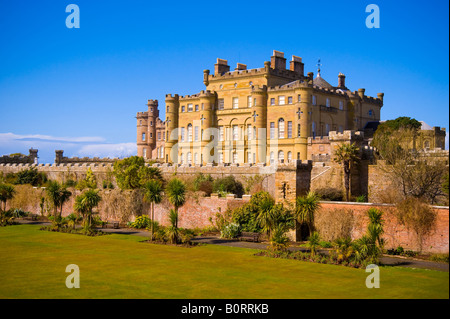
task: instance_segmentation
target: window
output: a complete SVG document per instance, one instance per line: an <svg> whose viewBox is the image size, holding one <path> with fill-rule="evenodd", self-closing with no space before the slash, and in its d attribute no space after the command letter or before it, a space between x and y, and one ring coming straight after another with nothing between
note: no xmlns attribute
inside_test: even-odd
<svg viewBox="0 0 450 319"><path fill-rule="evenodd" d="M161 132L158 132L158 140L161 140Z"/></svg>
<svg viewBox="0 0 450 319"><path fill-rule="evenodd" d="M270 154L270 164L273 164L274 162L274 154L273 150Z"/></svg>
<svg viewBox="0 0 450 319"><path fill-rule="evenodd" d="M223 163L223 153L219 153L219 163Z"/></svg>
<svg viewBox="0 0 450 319"><path fill-rule="evenodd" d="M329 124L327 123L325 127L325 130L326 134L324 135L329 135Z"/></svg>
<svg viewBox="0 0 450 319"><path fill-rule="evenodd" d="M313 139L316 135L316 125L314 121L312 123L312 133Z"/></svg>
<svg viewBox="0 0 450 319"><path fill-rule="evenodd" d="M293 103L293 99L291 95L289 98L288 96L288 104L292 104Z"/></svg>
<svg viewBox="0 0 450 319"><path fill-rule="evenodd" d="M163 135L163 140L165 140L165 135L166 135L164 130Z"/></svg>
<svg viewBox="0 0 450 319"><path fill-rule="evenodd" d="M233 139L235 141L237 141L239 138L238 129L238 125L233 125L232 129Z"/></svg>
<svg viewBox="0 0 450 319"><path fill-rule="evenodd" d="M233 154L233 163L238 163L238 155L235 151Z"/></svg>
<svg viewBox="0 0 450 319"><path fill-rule="evenodd" d="M341 126L339 126L339 132L342 133L343 131L343 127Z"/></svg>
<svg viewBox="0 0 450 319"><path fill-rule="evenodd" d="M248 108L252 107L252 98L253 97L249 96L247 98L247 107L250 107Z"/></svg>
<svg viewBox="0 0 450 319"><path fill-rule="evenodd" d="M300 160L300 152L297 152L297 160Z"/></svg>
<svg viewBox="0 0 450 319"><path fill-rule="evenodd" d="M146 158L147 156L147 149L144 148L143 151L143 157Z"/></svg>
<svg viewBox="0 0 450 319"><path fill-rule="evenodd" d="M188 142L192 142L192 124L188 124L187 129L188 138Z"/></svg>
<svg viewBox="0 0 450 319"><path fill-rule="evenodd" d="M282 163L284 162L284 153L281 149L278 153L278 161Z"/></svg>
<svg viewBox="0 0 450 319"><path fill-rule="evenodd" d="M142 133L142 141L146 141L146 133Z"/></svg>
<svg viewBox="0 0 450 319"><path fill-rule="evenodd" d="M167 107L167 113L169 113L169 109L170 109L168 105Z"/></svg>
<svg viewBox="0 0 450 319"><path fill-rule="evenodd" d="M219 126L219 141L224 141L224 128L223 126Z"/></svg>
<svg viewBox="0 0 450 319"><path fill-rule="evenodd" d="M275 98L271 98L270 101L270 105L275 105Z"/></svg>
<svg viewBox="0 0 450 319"><path fill-rule="evenodd" d="M316 105L316 101L317 103L316 98L316 97L314 94L312 97L312 105Z"/></svg>
<svg viewBox="0 0 450 319"><path fill-rule="evenodd" d="M184 112L185 110L185 106L181 106L181 112Z"/></svg>
<svg viewBox="0 0 450 319"><path fill-rule="evenodd" d="M138 121L140 122L139 125L142 125L142 120Z"/></svg>
<svg viewBox="0 0 450 319"><path fill-rule="evenodd" d="M153 138L153 136L151 132L150 134L150 138Z"/></svg>
<svg viewBox="0 0 450 319"><path fill-rule="evenodd" d="M299 123L297 129L298 129L298 133L297 136L300 137L301 137L301 126Z"/></svg>
<svg viewBox="0 0 450 319"><path fill-rule="evenodd" d="M279 139L283 139L284 138L285 130L285 126L284 119L280 118L282 119L279 119L278 124L278 137Z"/></svg>
<svg viewBox="0 0 450 319"><path fill-rule="evenodd" d="M153 126L153 122L151 120L150 122L150 126Z"/></svg>
<svg viewBox="0 0 450 319"><path fill-rule="evenodd" d="M287 159L289 163L292 159L292 152L289 151L287 154Z"/></svg>
<svg viewBox="0 0 450 319"><path fill-rule="evenodd" d="M275 138L274 133L275 135L275 124L276 123L272 122L270 124L270 139L274 139Z"/></svg>
<svg viewBox="0 0 450 319"><path fill-rule="evenodd" d="M186 160L187 164L192 164L192 156L190 151L189 153L188 151Z"/></svg>
<svg viewBox="0 0 450 319"><path fill-rule="evenodd" d="M224 108L224 99L218 99L218 110L223 110Z"/></svg>
<svg viewBox="0 0 450 319"><path fill-rule="evenodd" d="M183 126L181 129L181 141L184 142L185 136L185 129Z"/></svg>
<svg viewBox="0 0 450 319"><path fill-rule="evenodd" d="M199 105L195 105L195 110L196 112L199 111Z"/></svg>
<svg viewBox="0 0 450 319"><path fill-rule="evenodd" d="M183 159L184 155L182 152L180 155L180 164L183 164Z"/></svg>
<svg viewBox="0 0 450 319"><path fill-rule="evenodd" d="M187 110L188 112L192 112L193 110L193 104L188 104L187 106Z"/></svg>
<svg viewBox="0 0 450 319"><path fill-rule="evenodd" d="M237 97L235 97L232 99L232 103L233 109L238 109L239 107L239 98Z"/></svg>
<svg viewBox="0 0 450 319"><path fill-rule="evenodd" d="M252 136L255 141L257 138L257 131L255 125L253 128L253 135Z"/></svg>
<svg viewBox="0 0 450 319"><path fill-rule="evenodd" d="M339 109L342 110L343 110L343 101L339 101Z"/></svg>
<svg viewBox="0 0 450 319"><path fill-rule="evenodd" d="M292 138L292 121L288 121L288 138Z"/></svg>
<svg viewBox="0 0 450 319"><path fill-rule="evenodd" d="M198 141L199 139L199 128L197 125L194 130L194 137L195 141Z"/></svg>
<svg viewBox="0 0 450 319"><path fill-rule="evenodd" d="M280 105L284 105L285 103L285 96L279 96L278 100L278 104Z"/></svg>
<svg viewBox="0 0 450 319"><path fill-rule="evenodd" d="M195 153L194 156L194 164L198 164L198 153Z"/></svg>
<svg viewBox="0 0 450 319"><path fill-rule="evenodd" d="M253 153L253 159L252 163L256 163L256 153Z"/></svg>
<svg viewBox="0 0 450 319"><path fill-rule="evenodd" d="M248 140L251 140L252 138L252 127L250 123L248 126L247 124L247 136Z"/></svg>
<svg viewBox="0 0 450 319"><path fill-rule="evenodd" d="M326 100L326 106L329 107L330 107L330 100L328 97Z"/></svg>
<svg viewBox="0 0 450 319"><path fill-rule="evenodd" d="M372 109L368 111L368 115L371 116L373 115L373 110Z"/></svg>
<svg viewBox="0 0 450 319"><path fill-rule="evenodd" d="M298 102L301 102L301 96L302 95L298 94Z"/></svg>

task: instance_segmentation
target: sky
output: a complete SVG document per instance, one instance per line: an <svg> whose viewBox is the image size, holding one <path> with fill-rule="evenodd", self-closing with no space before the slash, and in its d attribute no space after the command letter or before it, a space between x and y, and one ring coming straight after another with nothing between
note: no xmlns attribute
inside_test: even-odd
<svg viewBox="0 0 450 319"><path fill-rule="evenodd" d="M273 50L283 51L287 60L292 55L302 56L306 72L317 72L317 59L321 59L321 76L333 85L337 85L339 71L346 75L346 85L353 91L363 87L370 97L384 91L384 105L381 112L381 120L393 119L399 116L409 116L433 126L449 127L449 1L387 1L383 0L357 1L233 1L198 1L46 0L34 1L0 0L0 156L17 152L28 154L28 148L39 149L39 163L54 163L55 150L64 150L64 156L121 157L136 155L136 112L147 111L147 99L158 99L160 107L160 117L164 119L164 100L166 94L194 94L204 89L203 69L213 70L217 58L227 59L232 71L238 62L246 64L249 69L263 67L264 61L269 61ZM366 7L369 3L379 6L380 28L366 27ZM71 14L66 12L68 4L77 4L80 14L80 28L66 28L66 18Z"/></svg>

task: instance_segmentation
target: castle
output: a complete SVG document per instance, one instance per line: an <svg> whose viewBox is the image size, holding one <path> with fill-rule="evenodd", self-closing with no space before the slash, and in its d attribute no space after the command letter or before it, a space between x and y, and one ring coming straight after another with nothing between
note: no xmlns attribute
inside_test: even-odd
<svg viewBox="0 0 450 319"><path fill-rule="evenodd" d="M379 123L384 93L378 93L376 98L365 95L365 89L361 88L356 91L351 91L346 87L344 74L338 73L338 86L332 86L321 76L319 67L316 77L311 71L304 76L304 65L301 57L293 56L287 70L285 54L274 50L271 60L264 63L264 68L247 69L246 65L238 63L234 71L230 71L227 60L218 59L212 75L209 70L203 70L203 82L206 88L199 93L185 96L167 94L165 101L166 120L159 119L158 100L148 100L148 111L137 113L137 155L160 162L194 165L204 165L210 163L250 164L261 163L270 164L288 162L294 160L312 160L321 153L315 153L310 140L320 136L327 137L331 131L343 132L347 130L362 131L372 123Z"/></svg>

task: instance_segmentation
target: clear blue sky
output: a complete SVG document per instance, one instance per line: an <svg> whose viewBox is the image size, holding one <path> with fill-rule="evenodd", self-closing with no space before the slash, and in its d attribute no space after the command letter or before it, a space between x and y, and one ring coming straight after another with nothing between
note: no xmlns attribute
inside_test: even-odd
<svg viewBox="0 0 450 319"><path fill-rule="evenodd" d="M367 95L375 96L379 92L385 92L385 101L381 116L383 120L404 116L410 116L434 126L449 128L449 1L301 1L126 1L49 0L27 1L0 0L0 155L15 152L27 153L30 147L39 148L40 162L53 162L55 149L64 149L67 156L126 156L135 152L136 130L135 112L146 111L147 99L158 99L163 106L166 93L193 94L205 88L202 82L204 68L213 70L216 57L227 59L233 70L238 61L251 68L262 67L264 61L268 61L274 49L284 52L287 58L294 54L303 57L305 72L316 71L318 57L322 62L322 76L335 86L339 71L347 75L346 84L352 90L365 87ZM369 29L365 26L366 6L373 3L380 7L380 29ZM80 29L68 29L65 24L67 4L76 3L80 9Z"/></svg>

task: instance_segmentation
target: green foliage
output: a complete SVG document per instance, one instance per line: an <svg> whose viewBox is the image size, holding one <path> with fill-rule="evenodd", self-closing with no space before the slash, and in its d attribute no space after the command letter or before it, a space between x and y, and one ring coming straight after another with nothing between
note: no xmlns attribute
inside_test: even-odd
<svg viewBox="0 0 450 319"><path fill-rule="evenodd" d="M343 192L339 189L330 187L326 187L324 188L316 189L315 191L318 197L319 196L322 200L327 201L342 201L344 197L344 196Z"/></svg>
<svg viewBox="0 0 450 319"><path fill-rule="evenodd" d="M86 173L86 177L77 183L76 188L76 189L80 190L87 189L93 189L97 188L97 183L96 178L92 171L90 167L89 167Z"/></svg>
<svg viewBox="0 0 450 319"><path fill-rule="evenodd" d="M225 194L227 193L234 194L238 197L242 197L244 193L244 188L241 182L237 181L233 175L229 175L222 178L219 178L213 181L213 192L221 194Z"/></svg>
<svg viewBox="0 0 450 319"><path fill-rule="evenodd" d="M283 252L287 251L289 244L289 240L287 236L286 237L287 228L282 224L278 224L273 230L270 239L270 247L269 245L270 250L279 252Z"/></svg>
<svg viewBox="0 0 450 319"><path fill-rule="evenodd" d="M186 185L179 179L175 177L168 182L166 189L167 198L172 205L174 205L174 213L176 213L176 218L175 222L174 227L177 227L178 215L178 208L184 204L186 200Z"/></svg>
<svg viewBox="0 0 450 319"><path fill-rule="evenodd" d="M136 217L135 221L130 224L131 227L133 228L140 229L144 229L150 226L151 224L151 219L146 215L143 215Z"/></svg>
<svg viewBox="0 0 450 319"><path fill-rule="evenodd" d="M88 235L94 226L92 221L93 213L94 215L93 209L98 206L98 205L101 200L101 196L98 194L99 190L89 189L85 191L80 195L75 198L74 210L79 213L83 216L84 223L83 227Z"/></svg>
<svg viewBox="0 0 450 319"><path fill-rule="evenodd" d="M308 240L308 247L310 248L311 256L314 257L316 253L316 249L318 245L319 247L320 241L320 237L318 232L314 231L309 237Z"/></svg>
<svg viewBox="0 0 450 319"><path fill-rule="evenodd" d="M239 224L235 223L230 223L223 227L223 228L221 231L221 237L223 238L227 238L231 239L232 238L236 238L240 233L240 228Z"/></svg>
<svg viewBox="0 0 450 319"><path fill-rule="evenodd" d="M306 196L301 196L297 197L296 201L296 205L295 209L294 216L298 223L302 224L304 223L308 225L310 232L314 229L315 214L320 207L319 201L320 199L315 192L310 191Z"/></svg>
<svg viewBox="0 0 450 319"><path fill-rule="evenodd" d="M356 202L361 202L359 203L367 202L367 200L366 195L361 195L356 198Z"/></svg>
<svg viewBox="0 0 450 319"><path fill-rule="evenodd" d="M355 162L359 161L359 149L354 142L351 144L343 143L336 148L335 152L335 156L332 160L341 164L343 168L344 172L344 177L345 197L346 201L349 201L350 178L351 170Z"/></svg>
<svg viewBox="0 0 450 319"><path fill-rule="evenodd" d="M129 189L136 189L141 188L143 184L152 179L157 179L162 181L162 174L159 168L145 166L145 162L144 158L137 156L133 156L124 159L116 161L113 168L113 173L116 179L117 184L122 190Z"/></svg>
<svg viewBox="0 0 450 319"><path fill-rule="evenodd" d="M60 210L59 215L61 216L62 212L62 208L65 202L69 200L69 199L72 194L64 185L60 184L56 181L50 181L47 186L46 191L48 197L50 201L53 205L54 212L54 216L56 216L58 211L58 207Z"/></svg>
<svg viewBox="0 0 450 319"><path fill-rule="evenodd" d="M40 172L35 168L29 168L31 169L23 170L21 171L16 174L16 178L14 182L14 184L30 184L33 186L41 186L46 183L48 179L47 178L45 173L44 172Z"/></svg>
<svg viewBox="0 0 450 319"><path fill-rule="evenodd" d="M449 255L448 253L446 254L434 254L430 256L430 260L433 261L438 262L442 262L449 263Z"/></svg>
<svg viewBox="0 0 450 319"><path fill-rule="evenodd" d="M5 212L6 210L6 205L7 201L13 198L16 192L13 185L2 183L0 183L0 202L2 202L3 203L2 212Z"/></svg>
<svg viewBox="0 0 450 319"><path fill-rule="evenodd" d="M195 178L193 182L193 187L194 191L201 191L205 192L205 196L210 196L210 195L213 191L213 184L214 180L211 176L210 174L205 175L201 173L198 173Z"/></svg>
<svg viewBox="0 0 450 319"><path fill-rule="evenodd" d="M445 194L449 195L449 174L445 174L447 175L444 175L442 185L442 190Z"/></svg>

